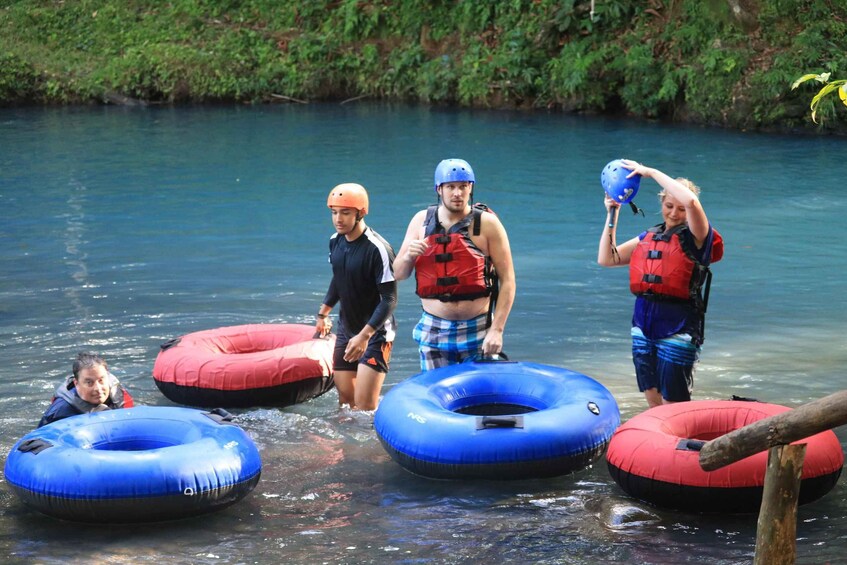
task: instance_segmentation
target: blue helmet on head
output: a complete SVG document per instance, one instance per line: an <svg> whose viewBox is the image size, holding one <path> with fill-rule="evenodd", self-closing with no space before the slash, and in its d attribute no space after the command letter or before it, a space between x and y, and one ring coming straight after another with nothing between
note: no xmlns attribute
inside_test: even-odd
<svg viewBox="0 0 847 565"><path fill-rule="evenodd" d="M635 197L640 186L641 175L635 175L630 178L626 177L633 171L625 167L621 160L617 159L610 162L603 168L600 179L602 187L609 197L619 204L630 203Z"/></svg>
<svg viewBox="0 0 847 565"><path fill-rule="evenodd" d="M475 183L475 178L474 173L471 167L465 160L452 158L441 161L436 168L434 176L435 190L442 184L448 182L468 182Z"/></svg>

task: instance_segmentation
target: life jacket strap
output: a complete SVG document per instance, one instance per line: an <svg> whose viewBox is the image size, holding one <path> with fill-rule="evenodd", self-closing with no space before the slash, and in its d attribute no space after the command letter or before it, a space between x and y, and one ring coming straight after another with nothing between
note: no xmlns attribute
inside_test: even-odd
<svg viewBox="0 0 847 565"><path fill-rule="evenodd" d="M438 263L443 263L448 262L453 260L453 254L451 253L442 253L440 254L435 254L435 261Z"/></svg>
<svg viewBox="0 0 847 565"><path fill-rule="evenodd" d="M688 303L692 302L688 299L682 298L655 293L651 291L639 293L635 295L645 299L656 302Z"/></svg>
<svg viewBox="0 0 847 565"><path fill-rule="evenodd" d="M709 299L711 282L712 278L712 271L706 267L705 281L704 279L703 290L702 311L704 314L706 313Z"/></svg>
<svg viewBox="0 0 847 565"><path fill-rule="evenodd" d="M661 226L657 226L647 231L653 232L652 239L654 241L670 241L673 236L687 228L686 224L680 224L668 230L658 231Z"/></svg>
<svg viewBox="0 0 847 565"><path fill-rule="evenodd" d="M488 211L489 209L486 205L479 203L481 204L475 204L472 210L473 216L473 232L472 232L474 236L479 236L481 232L481 219L483 210Z"/></svg>

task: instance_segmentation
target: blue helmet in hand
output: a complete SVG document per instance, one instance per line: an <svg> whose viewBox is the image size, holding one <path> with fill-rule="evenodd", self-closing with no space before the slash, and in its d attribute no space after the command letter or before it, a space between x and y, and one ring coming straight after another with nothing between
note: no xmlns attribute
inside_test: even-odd
<svg viewBox="0 0 847 565"><path fill-rule="evenodd" d="M633 171L625 167L620 159L609 162L603 169L600 178L601 184L609 197L619 204L630 203L635 197L640 186L641 175L635 175L630 178L626 177Z"/></svg>
<svg viewBox="0 0 847 565"><path fill-rule="evenodd" d="M474 173L471 167L465 160L452 158L443 160L437 165L434 176L435 190L442 184L448 182L468 182L475 183L475 178Z"/></svg>

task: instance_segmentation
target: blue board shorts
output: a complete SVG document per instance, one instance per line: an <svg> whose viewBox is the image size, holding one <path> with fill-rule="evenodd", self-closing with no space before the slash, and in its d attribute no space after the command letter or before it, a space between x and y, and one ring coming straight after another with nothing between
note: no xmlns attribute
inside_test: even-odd
<svg viewBox="0 0 847 565"><path fill-rule="evenodd" d="M641 392L655 387L666 401L690 401L693 387L693 379L694 367L699 359L700 347L692 342L692 337L688 334L675 334L666 338L653 340L645 337L639 327L633 327L631 331L632 339L632 353L638 385Z"/></svg>
<svg viewBox="0 0 847 565"><path fill-rule="evenodd" d="M448 320L434 316L424 311L418 323L413 331L413 338L419 345L419 349L422 371L459 363L477 357L480 353L487 329L487 313L468 320Z"/></svg>

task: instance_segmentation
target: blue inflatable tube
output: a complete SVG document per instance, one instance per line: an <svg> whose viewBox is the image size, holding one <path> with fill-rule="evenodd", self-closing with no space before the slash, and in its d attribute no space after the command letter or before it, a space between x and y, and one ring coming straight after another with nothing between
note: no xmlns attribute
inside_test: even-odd
<svg viewBox="0 0 847 565"><path fill-rule="evenodd" d="M255 487L261 475L261 462L257 447L243 429L229 422L230 415L223 411L205 412L193 409L172 407L136 407L75 416L46 425L28 434L13 446L5 463L5 480L25 504L40 512L57 518L85 522L146 522L182 518L221 509L241 499Z"/></svg>
<svg viewBox="0 0 847 565"><path fill-rule="evenodd" d="M590 377L566 369L532 363L499 361L464 363L424 372L394 386L380 402L374 418L374 426L381 443L392 458L407 470L426 477L460 479L526 479L563 475L586 467L601 457L620 421L619 409L613 396L605 387Z"/></svg>

